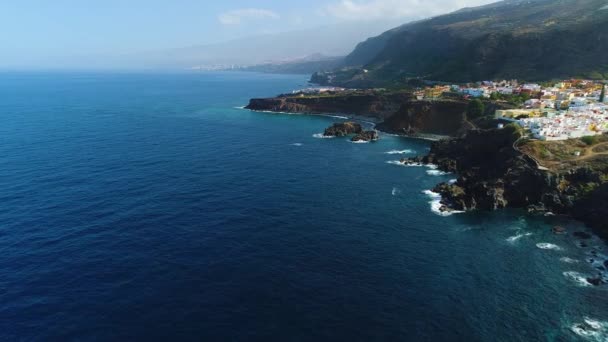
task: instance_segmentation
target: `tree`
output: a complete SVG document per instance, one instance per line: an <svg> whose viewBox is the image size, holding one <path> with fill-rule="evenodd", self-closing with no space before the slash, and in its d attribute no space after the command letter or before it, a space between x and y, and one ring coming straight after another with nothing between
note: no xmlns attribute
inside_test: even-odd
<svg viewBox="0 0 608 342"><path fill-rule="evenodd" d="M475 99L471 101L470 101L468 105L467 111L467 115L469 119L473 119L478 118L484 115L485 111L485 106L483 102L479 99Z"/></svg>
<svg viewBox="0 0 608 342"><path fill-rule="evenodd" d="M605 102L606 92L606 85L603 85L601 94L599 100L599 102Z"/></svg>

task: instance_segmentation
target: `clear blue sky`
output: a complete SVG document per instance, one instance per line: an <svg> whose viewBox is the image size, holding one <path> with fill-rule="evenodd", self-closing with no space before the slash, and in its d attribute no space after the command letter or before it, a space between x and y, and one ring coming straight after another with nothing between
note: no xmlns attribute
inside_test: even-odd
<svg viewBox="0 0 608 342"><path fill-rule="evenodd" d="M4 64L35 57L55 58L60 56L86 54L112 54L180 47L215 42L264 33L273 33L319 26L338 22L360 20L364 26L365 20L400 17L405 20L439 14L465 6L492 2L492 0L309 0L300 2L272 0L224 0L220 1L200 0L6 0L0 2L0 45L3 51L0 55L0 69Z"/></svg>

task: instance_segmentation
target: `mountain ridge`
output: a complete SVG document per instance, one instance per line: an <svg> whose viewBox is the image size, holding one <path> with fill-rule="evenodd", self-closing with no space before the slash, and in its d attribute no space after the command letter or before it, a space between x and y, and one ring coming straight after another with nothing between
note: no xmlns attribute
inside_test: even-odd
<svg viewBox="0 0 608 342"><path fill-rule="evenodd" d="M327 75L317 74L312 79L320 83L359 87L398 85L408 78L421 78L457 82L465 82L504 78L516 78L532 80L545 80L578 76L596 79L608 78L608 33L601 27L608 27L608 11L600 9L607 5L605 0L516 0L499 2L475 8L467 8L451 13L402 25L358 44L354 51L346 57L341 68Z"/></svg>

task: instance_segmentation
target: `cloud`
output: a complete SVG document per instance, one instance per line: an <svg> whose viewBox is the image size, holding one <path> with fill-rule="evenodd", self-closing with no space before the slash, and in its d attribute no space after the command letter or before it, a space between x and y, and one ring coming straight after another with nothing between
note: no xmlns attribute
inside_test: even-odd
<svg viewBox="0 0 608 342"><path fill-rule="evenodd" d="M273 19L277 19L281 16L275 12L269 10L261 9L249 8L244 9L239 9L230 11L219 15L218 19L222 25L238 25L246 20Z"/></svg>
<svg viewBox="0 0 608 342"><path fill-rule="evenodd" d="M491 3L497 0L369 0L365 1L357 0L341 0L325 7L322 12L327 15L346 20L369 20L393 18L420 18L429 17L450 12L465 7L477 6Z"/></svg>

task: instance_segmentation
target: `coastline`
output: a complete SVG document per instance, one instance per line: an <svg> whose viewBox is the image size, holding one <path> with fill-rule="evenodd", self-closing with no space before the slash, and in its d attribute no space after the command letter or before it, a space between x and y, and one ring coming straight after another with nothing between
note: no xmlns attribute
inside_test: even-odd
<svg viewBox="0 0 608 342"><path fill-rule="evenodd" d="M452 138L451 136L426 133L418 133L412 134L389 132L377 128L377 125L384 121L375 117L342 113L334 113L336 114L328 113L304 112L287 112L283 111L261 110L249 109L244 106L241 107L235 107L236 109L247 110L252 112L273 114L292 115L315 116L320 116L345 120L350 120L369 125L372 126L369 128L375 129L386 135L401 137L405 138L416 139L434 142Z"/></svg>

